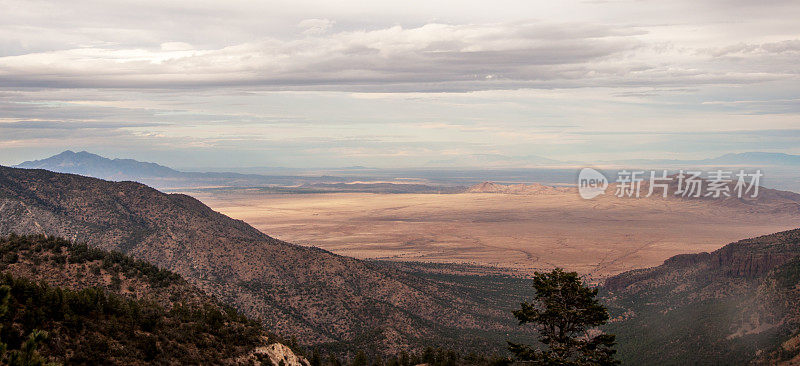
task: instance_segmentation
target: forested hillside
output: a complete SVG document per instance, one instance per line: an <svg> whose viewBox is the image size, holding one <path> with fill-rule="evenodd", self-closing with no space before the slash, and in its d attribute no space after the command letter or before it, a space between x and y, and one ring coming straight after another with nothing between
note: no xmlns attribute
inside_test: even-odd
<svg viewBox="0 0 800 366"><path fill-rule="evenodd" d="M668 259L662 266L628 272L608 279L605 285L606 301L611 305L613 320L606 330L617 334L619 354L626 364L654 364L675 365L698 364L771 364L781 362L800 362L800 229L763 236L732 243L714 252L678 256Z"/></svg>
<svg viewBox="0 0 800 366"><path fill-rule="evenodd" d="M246 318L233 309L204 294L173 273L118 253L109 252L51 237L13 235L0 239L0 296L5 311L0 311L3 326L0 330L0 340L8 347L7 357L13 357L15 350L25 349L25 344L32 335L39 334L38 352L43 359L53 362L72 364L238 364L252 362L276 363L286 355L286 347L276 343L278 338L265 332L259 322Z"/></svg>

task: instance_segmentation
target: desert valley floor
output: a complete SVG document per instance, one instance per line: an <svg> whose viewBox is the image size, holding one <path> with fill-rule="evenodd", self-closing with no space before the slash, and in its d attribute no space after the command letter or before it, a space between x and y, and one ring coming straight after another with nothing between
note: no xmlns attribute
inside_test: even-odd
<svg viewBox="0 0 800 366"><path fill-rule="evenodd" d="M511 268L524 272L561 266L599 279L631 269L653 266L676 254L711 251L733 241L798 227L800 220L797 214L763 213L753 214L700 200L626 199L605 196L592 200L583 200L574 192L540 195L522 195L489 193L419 194L330 193L314 194L268 194L246 190L189 192L212 208L234 218L243 220L274 237L301 245L317 246L339 254L361 258L413 261L470 263Z"/></svg>

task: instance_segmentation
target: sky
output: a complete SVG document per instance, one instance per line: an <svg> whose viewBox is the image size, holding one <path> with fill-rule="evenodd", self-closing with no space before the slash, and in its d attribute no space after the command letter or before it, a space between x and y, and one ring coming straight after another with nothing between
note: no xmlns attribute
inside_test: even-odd
<svg viewBox="0 0 800 366"><path fill-rule="evenodd" d="M42 158L68 149L155 162L175 167L394 167L510 165L529 168L549 159L588 162L622 159L697 159L750 150L800 154L800 2L789 0L621 1L611 0L563 1L286 1L16 1L0 0L0 162L5 165Z"/></svg>

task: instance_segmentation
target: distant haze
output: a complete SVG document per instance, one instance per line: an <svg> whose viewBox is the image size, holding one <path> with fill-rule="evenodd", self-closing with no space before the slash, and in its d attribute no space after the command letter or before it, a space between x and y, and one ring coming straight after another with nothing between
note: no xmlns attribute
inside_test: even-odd
<svg viewBox="0 0 800 366"><path fill-rule="evenodd" d="M404 188L392 187L390 191L396 190L421 192L463 190L467 186L487 181L515 183L541 183L558 186L574 184L579 168L589 165L604 169L606 176L613 180L620 169L666 169L674 172L684 169L692 169L707 172L717 169L736 171L741 169L760 170L765 174L759 184L766 187L800 192L800 156L777 153L753 152L723 155L718 157L698 160L654 160L640 159L598 162L594 164L583 162L569 162L541 159L538 166L487 164L480 168L449 166L444 161L440 167L395 168L349 167L330 169L293 169L264 167L247 169L224 167L209 171L201 168L181 171L152 162L142 162L131 159L111 159L85 151L76 152L68 150L50 157L22 162L14 167L30 169L42 169L63 173L69 173L116 181L129 180L141 182L160 189L173 190L208 187L286 187L315 193L321 189L342 190L341 183L378 183L407 184ZM357 189L351 185L346 190Z"/></svg>

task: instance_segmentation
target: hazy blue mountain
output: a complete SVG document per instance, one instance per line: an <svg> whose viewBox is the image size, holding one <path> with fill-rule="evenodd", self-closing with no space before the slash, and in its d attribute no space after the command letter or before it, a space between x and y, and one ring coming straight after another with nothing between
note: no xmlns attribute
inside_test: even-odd
<svg viewBox="0 0 800 366"><path fill-rule="evenodd" d="M399 183L407 183L409 178L416 178L415 182L425 186L421 191L439 192L441 186L454 187L464 187L487 181L518 183L568 184L574 182L578 167L592 164L586 163L559 161L534 156L522 157L512 157L488 154L432 161L429 168L385 169L358 167L306 171L301 169L266 172L265 168L253 168L241 171L260 174L246 174L230 172L183 172L154 163L142 162L131 159L110 159L84 151L80 152L67 151L45 159L24 162L14 167L32 169L43 169L55 172L76 174L114 181L136 181L163 190L182 190L188 188L231 187L265 187L284 186L293 187L291 192L342 191L352 191L387 192L387 187L371 185L360 187L348 186L344 188L336 186L345 183L395 180ZM800 165L800 155L758 152L748 152L698 160L636 159L601 162L594 163L615 165L631 169L679 169L725 167L757 168L767 170L762 184L771 188L800 192L800 175L797 169ZM405 186L401 187L389 187L388 191L418 191L415 187ZM466 160L477 168L456 168ZM615 174L612 168L608 173L611 177Z"/></svg>
<svg viewBox="0 0 800 366"><path fill-rule="evenodd" d="M784 166L789 165L796 166L800 166L800 155L793 155L781 153L755 152L745 152L747 153L731 154L726 154L716 158L703 160L711 164L726 164L763 166Z"/></svg>
<svg viewBox="0 0 800 366"><path fill-rule="evenodd" d="M621 168L630 169L668 169L674 171L681 169L694 169L707 172L716 169L723 169L735 171L739 169L753 170L760 169L764 174L761 184L770 188L800 192L800 155L794 155L782 153L758 152L747 152L743 153L731 153L712 158L695 160L659 159L633 159L604 162Z"/></svg>
<svg viewBox="0 0 800 366"><path fill-rule="evenodd" d="M497 154L471 154L441 159L431 160L425 165L433 167L471 167L494 168L512 167L519 168L528 168L540 166L551 166L563 163L559 161L535 155L519 156L509 156Z"/></svg>
<svg viewBox="0 0 800 366"><path fill-rule="evenodd" d="M84 151L78 152L67 150L57 155L44 159L24 162L13 167L28 169L42 169L54 172L74 174L114 181L134 181L146 184L161 189L167 188L221 186L261 186L287 184L297 184L297 177L285 176L270 176L254 174L244 174L228 172L184 172L151 162L143 162L131 159L111 159L95 154Z"/></svg>
<svg viewBox="0 0 800 366"><path fill-rule="evenodd" d="M24 162L14 167L30 169L43 169L55 172L75 174L113 180L126 180L130 178L153 177L180 177L185 174L175 170L155 163L143 162L131 159L109 159L86 151L76 152L68 150L57 155L44 159Z"/></svg>
<svg viewBox="0 0 800 366"><path fill-rule="evenodd" d="M747 152L743 153L731 153L713 158L694 160L664 159L631 159L614 161L615 164L643 167L680 166L686 167L701 166L736 166L759 167L787 167L800 166L800 155L793 155L782 153L758 152Z"/></svg>
<svg viewBox="0 0 800 366"><path fill-rule="evenodd" d="M286 169L270 174L265 173L265 168L242 169L243 172L259 172L255 174L246 174L230 172L190 172L180 171L154 163L142 162L131 159L111 159L84 151L80 152L67 151L45 159L24 162L13 167L29 169L42 169L54 172L75 174L114 181L135 181L163 190L181 190L189 188L244 187L251 188L256 187L281 188L274 193L306 193L335 191L388 193L411 192L426 193L447 191L454 192L467 186L489 180L498 181L559 183L572 180L574 173L572 169L556 171L549 169L513 169L499 170L496 165L488 164L498 157L486 156L476 157L485 168L465 169L428 168L424 169L381 169L355 166L335 169L305 171L300 169ZM419 178L409 182L408 177ZM553 160L538 158L543 162ZM397 182L387 184L387 180ZM449 167L445 162L443 167Z"/></svg>

